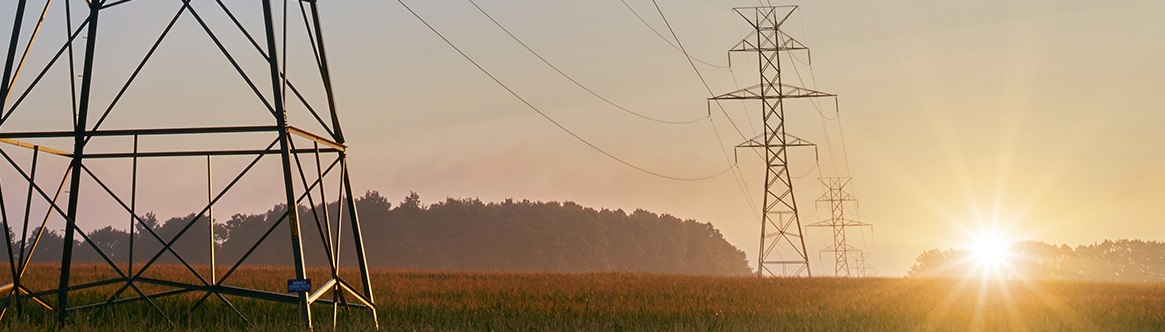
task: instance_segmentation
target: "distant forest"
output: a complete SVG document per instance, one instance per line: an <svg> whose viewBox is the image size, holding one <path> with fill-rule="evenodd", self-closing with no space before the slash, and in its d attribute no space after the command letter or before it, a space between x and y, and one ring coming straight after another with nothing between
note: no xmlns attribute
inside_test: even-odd
<svg viewBox="0 0 1165 332"><path fill-rule="evenodd" d="M484 203L477 199L451 199L425 206L414 192L395 206L376 192L369 192L356 200L369 262L375 268L461 270L585 272L616 271L710 275L741 275L750 273L744 253L727 242L711 224L638 210L628 213L621 210L597 210L572 203L517 201L509 199L499 203ZM215 256L220 266L234 264L267 232L268 236L246 261L247 265L291 265L290 233L285 219L278 227L271 228L286 212L286 205L279 205L262 214L237 214L224 221L215 217ZM160 222L153 213L142 216L148 226L137 225L134 238L134 262L148 262L163 246L146 228L168 242L194 219L198 219L172 247L190 264L209 264L209 227L202 216L189 215ZM324 220L324 206L300 206L301 232L308 265L326 266L328 258L314 216ZM128 231L106 227L86 232L91 240L116 263L128 261L130 236ZM63 237L58 231L47 231L42 236L32 260L38 262L60 262ZM345 217L342 231L341 264L355 267L350 224ZM78 237L74 247L73 262L104 262L96 251ZM337 224L338 206L332 202L326 212L333 225ZM158 258L159 263L180 263L168 252ZM14 235L12 249L19 251L18 235ZM39 231L33 228L28 235L31 239Z"/></svg>
<svg viewBox="0 0 1165 332"><path fill-rule="evenodd" d="M1010 248L1011 254L999 271L1009 277L1049 280L1084 280L1107 281L1148 282L1165 281L1165 242L1134 240L1105 241L1099 243L1074 247L1063 245L1054 245L1042 242L1018 242ZM974 272L974 262L969 251L953 249L944 250L932 249L922 253L908 273L909 276L926 277L962 277Z"/></svg>

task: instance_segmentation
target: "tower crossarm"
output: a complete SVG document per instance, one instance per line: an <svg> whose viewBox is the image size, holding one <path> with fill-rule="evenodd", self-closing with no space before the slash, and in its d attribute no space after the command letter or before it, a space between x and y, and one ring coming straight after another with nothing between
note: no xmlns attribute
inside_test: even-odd
<svg viewBox="0 0 1165 332"><path fill-rule="evenodd" d="M808 227L859 227L872 226L871 224L865 223L850 219L843 219L838 221L832 220L825 220L811 224L805 226Z"/></svg>
<svg viewBox="0 0 1165 332"><path fill-rule="evenodd" d="M809 47L787 35L782 31L769 27L770 28L762 28L752 32L728 51L731 52L771 52L786 51L809 50ZM780 34L782 41L778 44L772 42L770 38L762 38L758 44L756 37L758 33L773 34Z"/></svg>
<svg viewBox="0 0 1165 332"><path fill-rule="evenodd" d="M786 133L785 134L785 143L781 144L780 143L766 144L763 141L763 135L759 135L740 144L735 146L737 148L755 148L778 147L816 147L816 144L796 136Z"/></svg>
<svg viewBox="0 0 1165 332"><path fill-rule="evenodd" d="M783 84L771 84L769 85L759 84L710 98L708 100L762 100L773 99L796 98L810 98L833 97L837 95L824 92L782 83Z"/></svg>
<svg viewBox="0 0 1165 332"><path fill-rule="evenodd" d="M745 148L764 148L768 149L775 148L802 147L813 147L816 159L818 153L816 144L796 136L786 133L785 134L785 139L783 144L778 141L768 144L764 144L764 134L759 135L742 143L735 146L736 149ZM734 149L734 157L736 161L739 161L738 152Z"/></svg>
<svg viewBox="0 0 1165 332"><path fill-rule="evenodd" d="M766 6L736 7L732 10L756 29L774 29L779 27L791 17L793 12L800 6L797 5L782 5L778 6ZM749 14L753 14L750 18Z"/></svg>
<svg viewBox="0 0 1165 332"><path fill-rule="evenodd" d="M824 253L843 253L848 254L864 252L862 250L856 247L847 245L843 247L831 246L819 250L819 252Z"/></svg>
<svg viewBox="0 0 1165 332"><path fill-rule="evenodd" d="M827 192L817 199L817 202L855 202L858 200L849 193L833 194Z"/></svg>

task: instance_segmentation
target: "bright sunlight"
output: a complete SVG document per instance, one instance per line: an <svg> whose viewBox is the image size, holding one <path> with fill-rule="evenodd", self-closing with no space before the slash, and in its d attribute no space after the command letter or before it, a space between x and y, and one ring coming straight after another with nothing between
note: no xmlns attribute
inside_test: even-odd
<svg viewBox="0 0 1165 332"><path fill-rule="evenodd" d="M972 249L974 259L980 266L989 267L998 267L1007 263L1010 254L1008 244L998 237L984 237L977 240Z"/></svg>
<svg viewBox="0 0 1165 332"><path fill-rule="evenodd" d="M1013 254L1011 251L1011 241L1000 234L992 232L985 232L975 236L970 247L970 259L975 263L976 268L988 276L999 276L1003 270L1011 266L1011 261Z"/></svg>

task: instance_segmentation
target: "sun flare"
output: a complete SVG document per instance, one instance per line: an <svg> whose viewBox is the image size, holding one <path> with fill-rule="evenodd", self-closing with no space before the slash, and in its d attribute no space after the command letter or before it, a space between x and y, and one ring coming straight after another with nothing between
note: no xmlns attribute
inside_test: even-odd
<svg viewBox="0 0 1165 332"><path fill-rule="evenodd" d="M968 277L981 277L991 279L1009 279L1017 276L1017 268L1021 265L1022 255L1018 254L1016 244L1017 239L1012 231L1012 224L1009 219L997 218L982 219L975 223L979 227L971 228L963 228L965 239L960 249L961 255L959 261L968 272Z"/></svg>
<svg viewBox="0 0 1165 332"><path fill-rule="evenodd" d="M990 269L997 269L1004 266L1009 265L1009 261L1012 256L1009 243L1001 237L990 235L986 235L978 237L971 248L972 254L972 258L979 267Z"/></svg>

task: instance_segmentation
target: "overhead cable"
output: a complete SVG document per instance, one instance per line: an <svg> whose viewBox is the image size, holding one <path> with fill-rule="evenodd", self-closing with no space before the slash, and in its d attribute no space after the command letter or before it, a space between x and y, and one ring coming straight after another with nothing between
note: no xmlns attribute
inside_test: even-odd
<svg viewBox="0 0 1165 332"><path fill-rule="evenodd" d="M693 61L693 59L686 50L677 35L659 6L657 0L652 0L654 5L677 44L682 53L683 53L710 96L715 97L715 94ZM741 138L746 140L750 137L745 136L741 130L729 116L719 100L714 100L720 110L741 137Z"/></svg>
<svg viewBox="0 0 1165 332"><path fill-rule="evenodd" d="M666 16L662 11L656 0L652 0L654 6L671 34L677 43L677 47L685 56L694 72L695 72L708 93L712 97L716 96L693 61L695 59L689 55L675 32ZM739 176L740 181L737 182L745 196L750 206L755 210L752 197L745 188L744 176L738 169L733 172L735 180ZM727 113L724 107L718 99L714 99L714 101L721 112L733 127L741 138L747 140L748 138L743 133L737 125ZM720 143L722 151L724 146L717 130L715 135ZM760 157L759 151L751 150ZM725 157L727 161L727 154L725 150ZM733 72L734 83L735 85L735 76ZM715 130L714 123L712 128Z"/></svg>
<svg viewBox="0 0 1165 332"><path fill-rule="evenodd" d="M696 119L683 121L673 121L660 119L641 114L633 111L615 103L592 90L561 70L538 53L517 37L508 29L501 24L473 0L468 0L472 5L498 27L529 52L566 79L573 83L593 96L608 104L625 112L647 120L668 124L688 124L700 121L709 117L707 115Z"/></svg>
<svg viewBox="0 0 1165 332"><path fill-rule="evenodd" d="M710 67L725 69L730 68L730 66L713 64L692 56L682 49L682 46L676 46L679 42L677 38L675 43L674 43L657 30L649 23L635 10L624 0L619 1L641 22L657 36L670 46L678 51L681 51L684 55L690 59Z"/></svg>
<svg viewBox="0 0 1165 332"><path fill-rule="evenodd" d="M724 148L725 145L721 136L714 122L709 119L710 124L726 162L732 165L733 171L733 178L750 209L749 209L759 220L760 216L757 212L757 208L753 201L753 198L747 189L746 182L744 178L743 172L739 169L739 165L731 159L729 157L726 150Z"/></svg>
<svg viewBox="0 0 1165 332"><path fill-rule="evenodd" d="M705 0L709 3L723 9L731 11L733 8L726 7L712 0Z"/></svg>
<svg viewBox="0 0 1165 332"><path fill-rule="evenodd" d="M402 0L397 0L405 9L446 43L474 66L513 96L531 109L563 131L594 150L622 164L647 174L662 178L679 181L697 181L710 179L723 174L734 168L734 164L725 169L710 175L701 177L690 178L670 176L652 171L636 165L622 159L606 151L578 135L561 124L546 114L500 80L470 57L413 10Z"/></svg>

